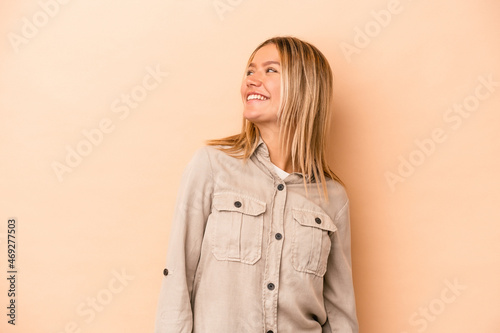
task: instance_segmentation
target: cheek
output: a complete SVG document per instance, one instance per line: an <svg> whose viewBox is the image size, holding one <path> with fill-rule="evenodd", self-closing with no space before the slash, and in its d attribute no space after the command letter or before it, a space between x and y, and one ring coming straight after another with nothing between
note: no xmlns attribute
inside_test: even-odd
<svg viewBox="0 0 500 333"><path fill-rule="evenodd" d="M275 82L273 86L273 95L279 100L281 93L281 88L280 90L281 84L280 86L280 81L276 82Z"/></svg>

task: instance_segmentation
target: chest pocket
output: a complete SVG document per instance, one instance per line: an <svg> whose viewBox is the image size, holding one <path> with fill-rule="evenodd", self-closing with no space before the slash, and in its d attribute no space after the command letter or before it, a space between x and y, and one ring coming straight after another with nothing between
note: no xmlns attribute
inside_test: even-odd
<svg viewBox="0 0 500 333"><path fill-rule="evenodd" d="M292 255L292 264L295 270L308 273L314 274L321 277L325 274L331 247L331 233L335 232L337 228L330 217L323 212L318 212L293 208L292 213L294 221L293 226Z"/></svg>
<svg viewBox="0 0 500 333"><path fill-rule="evenodd" d="M236 193L228 192L214 194L213 207L216 209L212 212L213 216L214 227L212 230L212 252L217 260L235 261L247 264L255 264L261 257L263 225L263 214L266 209L266 203L259 200Z"/></svg>

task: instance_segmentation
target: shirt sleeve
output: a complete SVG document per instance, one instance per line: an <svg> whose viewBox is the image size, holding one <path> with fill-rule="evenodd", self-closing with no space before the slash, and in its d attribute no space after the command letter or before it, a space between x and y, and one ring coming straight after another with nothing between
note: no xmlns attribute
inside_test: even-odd
<svg viewBox="0 0 500 333"><path fill-rule="evenodd" d="M197 150L185 169L182 176L177 198L168 248L166 265L162 282L156 315L155 328L155 333L191 333L193 325L192 298L193 283L200 256L202 242L207 219L210 213L213 189L213 178L209 155L205 147Z"/></svg>
<svg viewBox="0 0 500 333"><path fill-rule="evenodd" d="M328 318L326 323L323 327L323 333L357 333L359 332L355 303L355 299L352 276L350 228L349 201L347 201L334 220L338 230L332 234L332 245L327 268L324 278L324 298L325 306Z"/></svg>

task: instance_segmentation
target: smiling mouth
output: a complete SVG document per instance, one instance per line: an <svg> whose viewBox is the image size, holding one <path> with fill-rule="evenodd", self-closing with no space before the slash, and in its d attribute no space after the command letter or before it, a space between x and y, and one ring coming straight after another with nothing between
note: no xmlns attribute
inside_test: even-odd
<svg viewBox="0 0 500 333"><path fill-rule="evenodd" d="M258 94L252 94L248 95L246 100L248 101L253 100L259 100L264 101L269 99L268 97Z"/></svg>

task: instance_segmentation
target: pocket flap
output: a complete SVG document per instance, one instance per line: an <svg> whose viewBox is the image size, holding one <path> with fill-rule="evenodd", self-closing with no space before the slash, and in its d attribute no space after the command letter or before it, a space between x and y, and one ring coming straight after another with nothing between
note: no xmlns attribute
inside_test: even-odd
<svg viewBox="0 0 500 333"><path fill-rule="evenodd" d="M300 224L304 226L312 227L317 228L324 230L333 232L337 230L337 228L329 216L323 212L318 212L293 208L292 211L293 218Z"/></svg>
<svg viewBox="0 0 500 333"><path fill-rule="evenodd" d="M228 192L214 194L213 202L213 206L219 211L231 211L240 212L244 214L249 215L256 216L262 214L266 209L266 203L257 199L249 197L243 195L238 193Z"/></svg>

